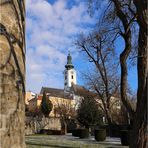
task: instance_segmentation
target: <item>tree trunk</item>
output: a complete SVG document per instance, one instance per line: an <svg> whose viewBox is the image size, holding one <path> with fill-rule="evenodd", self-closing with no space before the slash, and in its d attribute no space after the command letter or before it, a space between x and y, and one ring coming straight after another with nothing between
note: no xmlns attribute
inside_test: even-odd
<svg viewBox="0 0 148 148"><path fill-rule="evenodd" d="M108 123L110 126L112 124L112 120L111 115L108 111L106 114Z"/></svg>
<svg viewBox="0 0 148 148"><path fill-rule="evenodd" d="M61 118L61 128L62 134L67 134L67 123L63 120Z"/></svg>
<svg viewBox="0 0 148 148"><path fill-rule="evenodd" d="M143 36L140 30L140 35L139 40L141 40L139 45L140 50L138 53L138 84L137 101L137 107L136 112L134 118L133 125L133 129L131 137L131 143L130 147L133 148L144 148L148 147L148 144L146 147L147 137L146 133L147 125L147 59L146 57L147 53L146 45L144 48L144 43L141 43L141 41L144 41L144 40L140 38L144 38L144 34ZM145 42L146 42L146 38L145 38ZM143 56L145 57L142 57Z"/></svg>
<svg viewBox="0 0 148 148"><path fill-rule="evenodd" d="M65 135L67 134L67 123L65 121L64 123Z"/></svg>
<svg viewBox="0 0 148 148"><path fill-rule="evenodd" d="M148 147L147 139L148 141L147 134L147 92L147 76L148 72L147 65L147 14L147 0L140 1L136 0L134 0L134 3L137 9L137 15L138 13L137 21L139 25L140 30L139 28L138 48L138 58L137 62L138 78L138 82L137 101L137 105L136 112L134 117L133 128L131 135L131 139L130 148L144 148Z"/></svg>
<svg viewBox="0 0 148 148"><path fill-rule="evenodd" d="M130 138L130 148L145 148L146 146L146 142L147 138L146 137L147 107L147 96L146 92L147 76L147 29L147 19L146 15L147 9L147 1L145 0L141 1L137 0L134 0L134 3L137 9L137 21L139 25L139 29L138 48L138 58L137 62L138 78L138 83L137 100L137 104L136 111L134 112L127 98L127 93L126 95L127 87L127 68L126 61L131 51L131 32L128 26L128 22L126 16L123 12L121 8L121 6L118 0L113 0L117 10L117 14L123 24L125 32L123 36L123 37L125 41L125 48L123 52L122 52L120 56L121 72L121 98L123 103L128 111L130 115L133 119L133 126Z"/></svg>
<svg viewBox="0 0 148 148"><path fill-rule="evenodd" d="M0 129L0 148L25 148L25 133L24 128L25 120L24 122L25 112L24 98L25 92L25 83L24 85L25 79L25 44L24 21L25 10L23 2L25 1L11 0L12 1L5 0L1 0L0 3L0 59Z"/></svg>

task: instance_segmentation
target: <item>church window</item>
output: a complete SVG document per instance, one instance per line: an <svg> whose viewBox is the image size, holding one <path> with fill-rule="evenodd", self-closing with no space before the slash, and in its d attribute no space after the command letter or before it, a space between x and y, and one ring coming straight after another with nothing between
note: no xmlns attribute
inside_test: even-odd
<svg viewBox="0 0 148 148"><path fill-rule="evenodd" d="M67 78L67 76L65 76L65 81Z"/></svg>
<svg viewBox="0 0 148 148"><path fill-rule="evenodd" d="M73 79L73 75L72 74L71 79Z"/></svg>
<svg viewBox="0 0 148 148"><path fill-rule="evenodd" d="M65 87L67 85L66 81L65 83Z"/></svg>

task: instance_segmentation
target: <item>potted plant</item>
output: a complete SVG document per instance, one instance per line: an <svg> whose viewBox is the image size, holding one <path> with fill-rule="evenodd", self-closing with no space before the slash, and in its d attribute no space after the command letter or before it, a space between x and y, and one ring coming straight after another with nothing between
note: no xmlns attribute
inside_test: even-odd
<svg viewBox="0 0 148 148"><path fill-rule="evenodd" d="M106 138L106 129L98 129L94 131L95 140L98 141L104 141Z"/></svg>
<svg viewBox="0 0 148 148"><path fill-rule="evenodd" d="M79 129L78 134L80 138L88 138L89 136L89 130L87 129Z"/></svg>
<svg viewBox="0 0 148 148"><path fill-rule="evenodd" d="M129 136L130 138L129 134L129 130L121 130L120 135L121 140L121 144L124 146L128 146L129 144Z"/></svg>

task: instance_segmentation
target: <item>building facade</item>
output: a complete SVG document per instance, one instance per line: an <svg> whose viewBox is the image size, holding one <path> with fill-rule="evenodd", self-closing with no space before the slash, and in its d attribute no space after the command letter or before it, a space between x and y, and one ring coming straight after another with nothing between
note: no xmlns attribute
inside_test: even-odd
<svg viewBox="0 0 148 148"><path fill-rule="evenodd" d="M35 99L36 94L30 91L27 91L25 95L25 104L28 105L29 105L29 101L33 99L34 97Z"/></svg>

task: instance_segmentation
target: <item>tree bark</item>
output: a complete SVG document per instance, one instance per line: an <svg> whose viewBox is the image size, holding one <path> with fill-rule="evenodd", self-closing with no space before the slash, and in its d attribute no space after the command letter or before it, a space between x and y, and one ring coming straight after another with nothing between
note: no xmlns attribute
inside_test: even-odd
<svg viewBox="0 0 148 148"><path fill-rule="evenodd" d="M25 31L24 33L25 28L24 23L25 25L25 17L24 19L25 14L24 1L12 0L11 1L5 0L1 0L0 3L0 59L0 148L25 148L25 131L24 133L25 123L24 119L25 115L25 107L24 103L25 89Z"/></svg>
<svg viewBox="0 0 148 148"><path fill-rule="evenodd" d="M131 51L131 36L132 38L131 33L130 26L128 25L130 25L128 20L127 17L122 10L120 2L117 0L112 0L114 3L116 9L116 13L120 20L121 20L124 30L125 31L121 33L121 35L123 38L125 42L125 47L123 51L120 55L121 74L121 85L120 89L121 95L121 99L124 105L129 113L132 118L134 114L134 110L132 108L127 96L127 77L128 73L127 66L127 58L128 58Z"/></svg>
<svg viewBox="0 0 148 148"><path fill-rule="evenodd" d="M139 29L138 48L138 57L137 62L138 78L138 82L137 101L137 105L136 112L134 117L133 128L131 135L131 140L130 147L133 148L144 148L148 147L148 145L147 141L148 141L147 135L146 131L147 133L147 76L148 72L147 65L147 14L147 1L145 0L142 1L134 0L134 3L136 7L138 16L137 19L137 21L139 25Z"/></svg>
<svg viewBox="0 0 148 148"><path fill-rule="evenodd" d="M139 28L138 53L138 61L137 65L138 75L138 82L137 101L137 105L136 112L133 112L133 110L130 105L128 101L126 92L127 88L127 70L126 61L128 57L131 50L131 34L128 21L127 22L126 15L125 15L120 7L120 4L118 0L113 0L114 3L116 8L117 14L117 15L120 19L122 22L124 29L124 34L122 34L123 37L125 41L125 48L123 52L122 52L120 56L121 72L121 98L123 103L133 119L133 127L131 132L130 141L130 148L142 148L146 147L146 111L147 99L146 88L147 68L147 53L146 46L147 48L146 42L147 34L146 29L147 23L145 19L146 19L146 10L143 10L147 7L146 3L139 1L134 0L135 5L137 8L137 12L138 16L137 18L140 29Z"/></svg>
<svg viewBox="0 0 148 148"><path fill-rule="evenodd" d="M120 56L121 70L121 98L123 103L127 109L133 119L133 127L131 132L130 141L130 148L144 148L148 146L146 144L147 140L146 132L147 120L147 19L146 15L147 9L147 2L146 0L142 1L134 0L134 3L136 7L137 17L137 21L139 25L139 29L138 48L137 68L138 74L138 82L137 101L137 105L135 113L132 108L128 101L126 93L127 87L127 68L126 63L127 57L128 57L131 50L131 38L129 26L128 22L125 15L123 13L118 0L113 0L114 3L117 11L117 16L119 17L123 24L124 28L124 34L122 35L125 41L125 48L123 52L122 52Z"/></svg>

